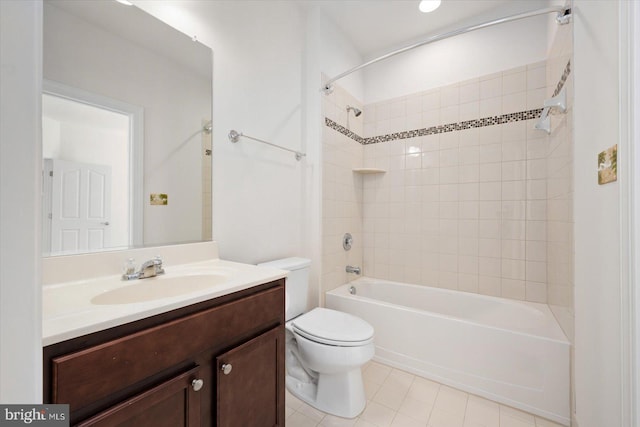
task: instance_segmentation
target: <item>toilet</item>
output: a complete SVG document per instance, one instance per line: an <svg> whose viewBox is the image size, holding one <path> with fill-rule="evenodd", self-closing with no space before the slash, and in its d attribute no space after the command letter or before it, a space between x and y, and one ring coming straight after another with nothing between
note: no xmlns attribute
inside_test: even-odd
<svg viewBox="0 0 640 427"><path fill-rule="evenodd" d="M262 265L289 271L286 283L285 295L286 335L286 388L296 397L321 411L334 415L347 418L354 418L364 410L366 400L360 367L374 356L374 331L372 326L356 316L325 308L317 308L307 311L307 296L310 260L302 258L288 258L260 264Z"/></svg>

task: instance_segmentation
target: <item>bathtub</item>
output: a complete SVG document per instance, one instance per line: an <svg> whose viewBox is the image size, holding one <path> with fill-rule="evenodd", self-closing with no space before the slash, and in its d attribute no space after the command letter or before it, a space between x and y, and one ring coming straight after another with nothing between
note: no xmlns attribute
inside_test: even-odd
<svg viewBox="0 0 640 427"><path fill-rule="evenodd" d="M326 293L326 307L357 315L370 323L375 329L375 360L447 385L568 425L570 421L570 345L547 305L394 282L364 277ZM354 296L349 291L351 285L357 290Z"/></svg>

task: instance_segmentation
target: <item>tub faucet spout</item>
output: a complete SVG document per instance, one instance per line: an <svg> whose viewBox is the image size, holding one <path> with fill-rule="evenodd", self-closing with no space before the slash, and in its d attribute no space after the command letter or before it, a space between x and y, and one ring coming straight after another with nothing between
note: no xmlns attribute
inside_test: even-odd
<svg viewBox="0 0 640 427"><path fill-rule="evenodd" d="M348 265L346 267L346 272L349 273L355 273L356 275L360 275L361 273L361 268Z"/></svg>

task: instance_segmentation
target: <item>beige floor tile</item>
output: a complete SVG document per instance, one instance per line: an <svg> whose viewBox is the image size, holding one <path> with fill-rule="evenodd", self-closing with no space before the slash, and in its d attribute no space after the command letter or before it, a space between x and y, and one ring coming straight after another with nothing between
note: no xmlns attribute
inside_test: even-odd
<svg viewBox="0 0 640 427"><path fill-rule="evenodd" d="M400 413L415 419L419 421L427 422L433 407L431 403L426 402L411 398L412 397L405 397L398 411Z"/></svg>
<svg viewBox="0 0 640 427"><path fill-rule="evenodd" d="M352 419L348 419L339 417L332 415L326 415L322 420L319 426L326 427L352 427L357 423L357 418Z"/></svg>
<svg viewBox="0 0 640 427"><path fill-rule="evenodd" d="M395 411L399 409L407 393L408 388L400 387L391 383L385 382L374 396L373 401L381 404Z"/></svg>
<svg viewBox="0 0 640 427"><path fill-rule="evenodd" d="M465 427L467 424L490 427L498 427L500 422L500 408L497 403L475 396L469 394L465 415Z"/></svg>
<svg viewBox="0 0 640 427"><path fill-rule="evenodd" d="M354 427L377 427L376 425L371 423L367 421L362 419L358 419ZM288 425L287 427L289 427Z"/></svg>
<svg viewBox="0 0 640 427"><path fill-rule="evenodd" d="M367 379L363 379L363 383L365 391L365 395L367 400L372 400L375 395L381 387L381 384L375 382Z"/></svg>
<svg viewBox="0 0 640 427"><path fill-rule="evenodd" d="M301 407L304 403L304 402L299 399L292 394L287 390L285 394L285 404L286 406L292 408L290 409L296 410Z"/></svg>
<svg viewBox="0 0 640 427"><path fill-rule="evenodd" d="M406 396L416 400L417 400L433 404L435 402L440 386L438 383L420 377L416 377L411 386Z"/></svg>
<svg viewBox="0 0 640 427"><path fill-rule="evenodd" d="M462 412L458 413L445 411L434 408L430 416L428 423L428 427L463 427L464 413Z"/></svg>
<svg viewBox="0 0 640 427"><path fill-rule="evenodd" d="M459 390L457 390L447 386L441 386L434 404L434 410L437 409L449 412L462 414L464 418L464 415L468 398L468 394Z"/></svg>
<svg viewBox="0 0 640 427"><path fill-rule="evenodd" d="M292 414L296 412L295 410L288 406L285 406L285 418L287 418Z"/></svg>
<svg viewBox="0 0 640 427"><path fill-rule="evenodd" d="M394 368L388 376L385 381L385 385L389 384L404 388L408 390L412 384L415 378L415 375Z"/></svg>
<svg viewBox="0 0 640 427"><path fill-rule="evenodd" d="M538 417L535 417L535 422L536 427L565 427L560 424L553 422L549 420Z"/></svg>
<svg viewBox="0 0 640 427"><path fill-rule="evenodd" d="M311 419L318 423L325 417L325 413L311 406L304 402L297 410L297 412L301 413Z"/></svg>
<svg viewBox="0 0 640 427"><path fill-rule="evenodd" d="M396 413L397 412L382 405L372 401L370 401L362 414L361 414L360 418L373 424L379 427L389 427Z"/></svg>
<svg viewBox="0 0 640 427"><path fill-rule="evenodd" d="M500 427L535 427L535 420L534 416L528 413L509 407L500 404Z"/></svg>
<svg viewBox="0 0 640 427"><path fill-rule="evenodd" d="M290 416L286 419L286 427L316 427L318 423L310 418L299 412L295 412Z"/></svg>
<svg viewBox="0 0 640 427"><path fill-rule="evenodd" d="M363 379L374 382L378 384L383 384L386 379L391 372L392 368L388 366L375 362L370 362L366 369L363 373Z"/></svg>
<svg viewBox="0 0 640 427"><path fill-rule="evenodd" d="M559 424L507 406L501 405L497 403L373 361L366 364L363 370L363 381L368 401L364 411L357 419L347 419L326 414L305 403L287 391L286 396L285 417L287 427L473 427L564 427Z"/></svg>
<svg viewBox="0 0 640 427"><path fill-rule="evenodd" d="M399 413L397 413L390 427L426 427L426 422L421 422L416 420L412 418Z"/></svg>

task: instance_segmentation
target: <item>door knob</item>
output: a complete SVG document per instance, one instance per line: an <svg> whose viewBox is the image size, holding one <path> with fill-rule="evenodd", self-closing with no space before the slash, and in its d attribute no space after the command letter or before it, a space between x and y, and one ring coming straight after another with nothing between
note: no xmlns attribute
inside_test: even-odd
<svg viewBox="0 0 640 427"><path fill-rule="evenodd" d="M105 222L101 222L101 225L109 226L111 224L107 221Z"/></svg>
<svg viewBox="0 0 640 427"><path fill-rule="evenodd" d="M201 379L194 379L191 383L193 390L197 392L198 391L203 387L204 383L205 382Z"/></svg>
<svg viewBox="0 0 640 427"><path fill-rule="evenodd" d="M231 373L232 369L232 365L230 364L223 364L221 367L221 371L222 371L224 375L228 375Z"/></svg>

